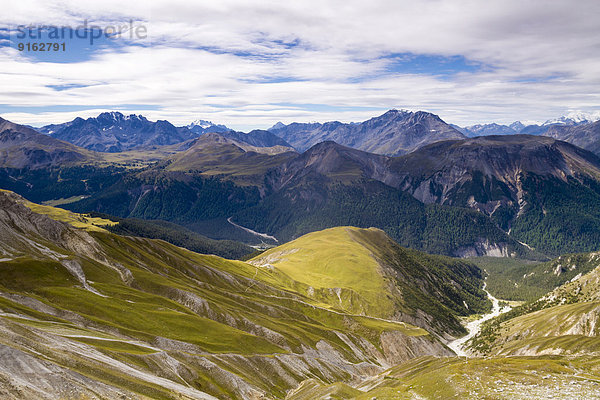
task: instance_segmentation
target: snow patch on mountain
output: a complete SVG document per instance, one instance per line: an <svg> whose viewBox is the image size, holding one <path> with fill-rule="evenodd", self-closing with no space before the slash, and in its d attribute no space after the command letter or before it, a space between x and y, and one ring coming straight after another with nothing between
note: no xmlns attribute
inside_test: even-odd
<svg viewBox="0 0 600 400"><path fill-rule="evenodd" d="M594 122L600 120L600 111L596 111L590 113L578 111L573 111L564 116L546 121L543 125L551 125L555 124L566 125L579 125Z"/></svg>
<svg viewBox="0 0 600 400"><path fill-rule="evenodd" d="M224 125L220 124L216 124L211 121L201 119L197 119L185 127L196 134L201 134L209 132L227 132L231 130L231 129Z"/></svg>

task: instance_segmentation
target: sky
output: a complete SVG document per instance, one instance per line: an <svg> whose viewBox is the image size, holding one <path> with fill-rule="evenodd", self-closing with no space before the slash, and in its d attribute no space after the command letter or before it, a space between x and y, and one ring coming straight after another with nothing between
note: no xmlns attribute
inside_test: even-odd
<svg viewBox="0 0 600 400"><path fill-rule="evenodd" d="M141 114L152 120L166 119L179 126L200 118L241 130L267 128L280 120L284 123L339 120L344 122L363 121L393 108L430 111L450 123L462 126L488 122L543 121L576 112L596 113L600 106L600 2L596 0L562 1L542 0L473 0L267 1L214 0L78 1L20 0L3 4L0 28L0 116L14 122L36 126L67 121L114 110L129 114ZM49 41L64 46L64 51L27 51L26 45ZM70 31L86 37L68 37ZM52 28L56 36L48 38Z"/></svg>

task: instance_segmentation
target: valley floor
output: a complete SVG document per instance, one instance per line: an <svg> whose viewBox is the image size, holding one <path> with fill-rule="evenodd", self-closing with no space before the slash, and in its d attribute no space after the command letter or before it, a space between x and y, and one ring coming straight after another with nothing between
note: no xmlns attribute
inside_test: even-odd
<svg viewBox="0 0 600 400"><path fill-rule="evenodd" d="M505 312L510 311L511 307L510 306L500 307L500 301L491 294L486 288L485 282L483 289L487 294L493 305L491 312L484 315L480 318L467 323L465 327L469 333L462 337L448 343L447 346L455 352L458 356L465 357L469 356L469 353L463 349L464 344L479 333L481 326L484 322L496 317Z"/></svg>

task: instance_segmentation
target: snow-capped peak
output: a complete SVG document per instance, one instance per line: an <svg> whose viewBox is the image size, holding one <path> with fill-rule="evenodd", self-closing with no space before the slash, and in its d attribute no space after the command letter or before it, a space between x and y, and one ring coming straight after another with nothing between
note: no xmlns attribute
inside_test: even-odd
<svg viewBox="0 0 600 400"><path fill-rule="evenodd" d="M197 126L202 128L205 129L211 126L215 125L210 121L199 119L194 121L188 125L188 128L193 128L191 127Z"/></svg>
<svg viewBox="0 0 600 400"><path fill-rule="evenodd" d="M384 115L389 113L394 114L412 114L412 110L411 112L410 110L401 108L402 109L392 108L391 109L387 111Z"/></svg>
<svg viewBox="0 0 600 400"><path fill-rule="evenodd" d="M596 111L590 113L578 111L573 111L564 116L559 118L553 119L546 121L543 125L559 124L562 125L578 125L586 123L594 122L600 120L600 111Z"/></svg>
<svg viewBox="0 0 600 400"><path fill-rule="evenodd" d="M95 119L100 119L114 121L122 120L125 116L123 114L117 111L112 111L108 112L104 112L99 115Z"/></svg>
<svg viewBox="0 0 600 400"><path fill-rule="evenodd" d="M118 123L122 121L127 121L131 120L136 121L146 121L145 117L141 115L129 114L131 115L125 115L118 111L111 111L109 112L104 112L99 115L95 118L91 118L104 122L102 123Z"/></svg>
<svg viewBox="0 0 600 400"><path fill-rule="evenodd" d="M188 129L197 134L202 134L208 132L224 132L232 130L223 125L215 124L210 121L198 119L186 126Z"/></svg>

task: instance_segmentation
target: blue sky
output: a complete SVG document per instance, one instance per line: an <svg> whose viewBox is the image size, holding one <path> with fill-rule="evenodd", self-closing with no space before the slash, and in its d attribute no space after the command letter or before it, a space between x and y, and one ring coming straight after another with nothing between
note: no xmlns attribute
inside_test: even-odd
<svg viewBox="0 0 600 400"><path fill-rule="evenodd" d="M583 0L575 8L570 1L528 1L499 0L486 2L459 0L390 1L311 1L295 2L223 0L192 3L184 0L137 2L106 1L87 4L83 2L24 0L7 5L0 28L0 115L15 122L36 125L61 122L113 110L144 115L151 119L167 119L180 126L196 119L206 119L242 130L265 128L279 121L362 121L393 108L431 111L448 122L465 125L483 122L542 121L576 111L593 112L600 109L600 30L598 22L600 2ZM65 43L66 51L50 52L19 51L18 45L46 41L49 30L59 27L77 31L82 38L55 38L53 42ZM26 28L43 31L43 38L18 37ZM116 30L124 32L120 38L114 36ZM99 36L90 43L90 33ZM137 36L132 29L142 29Z"/></svg>

